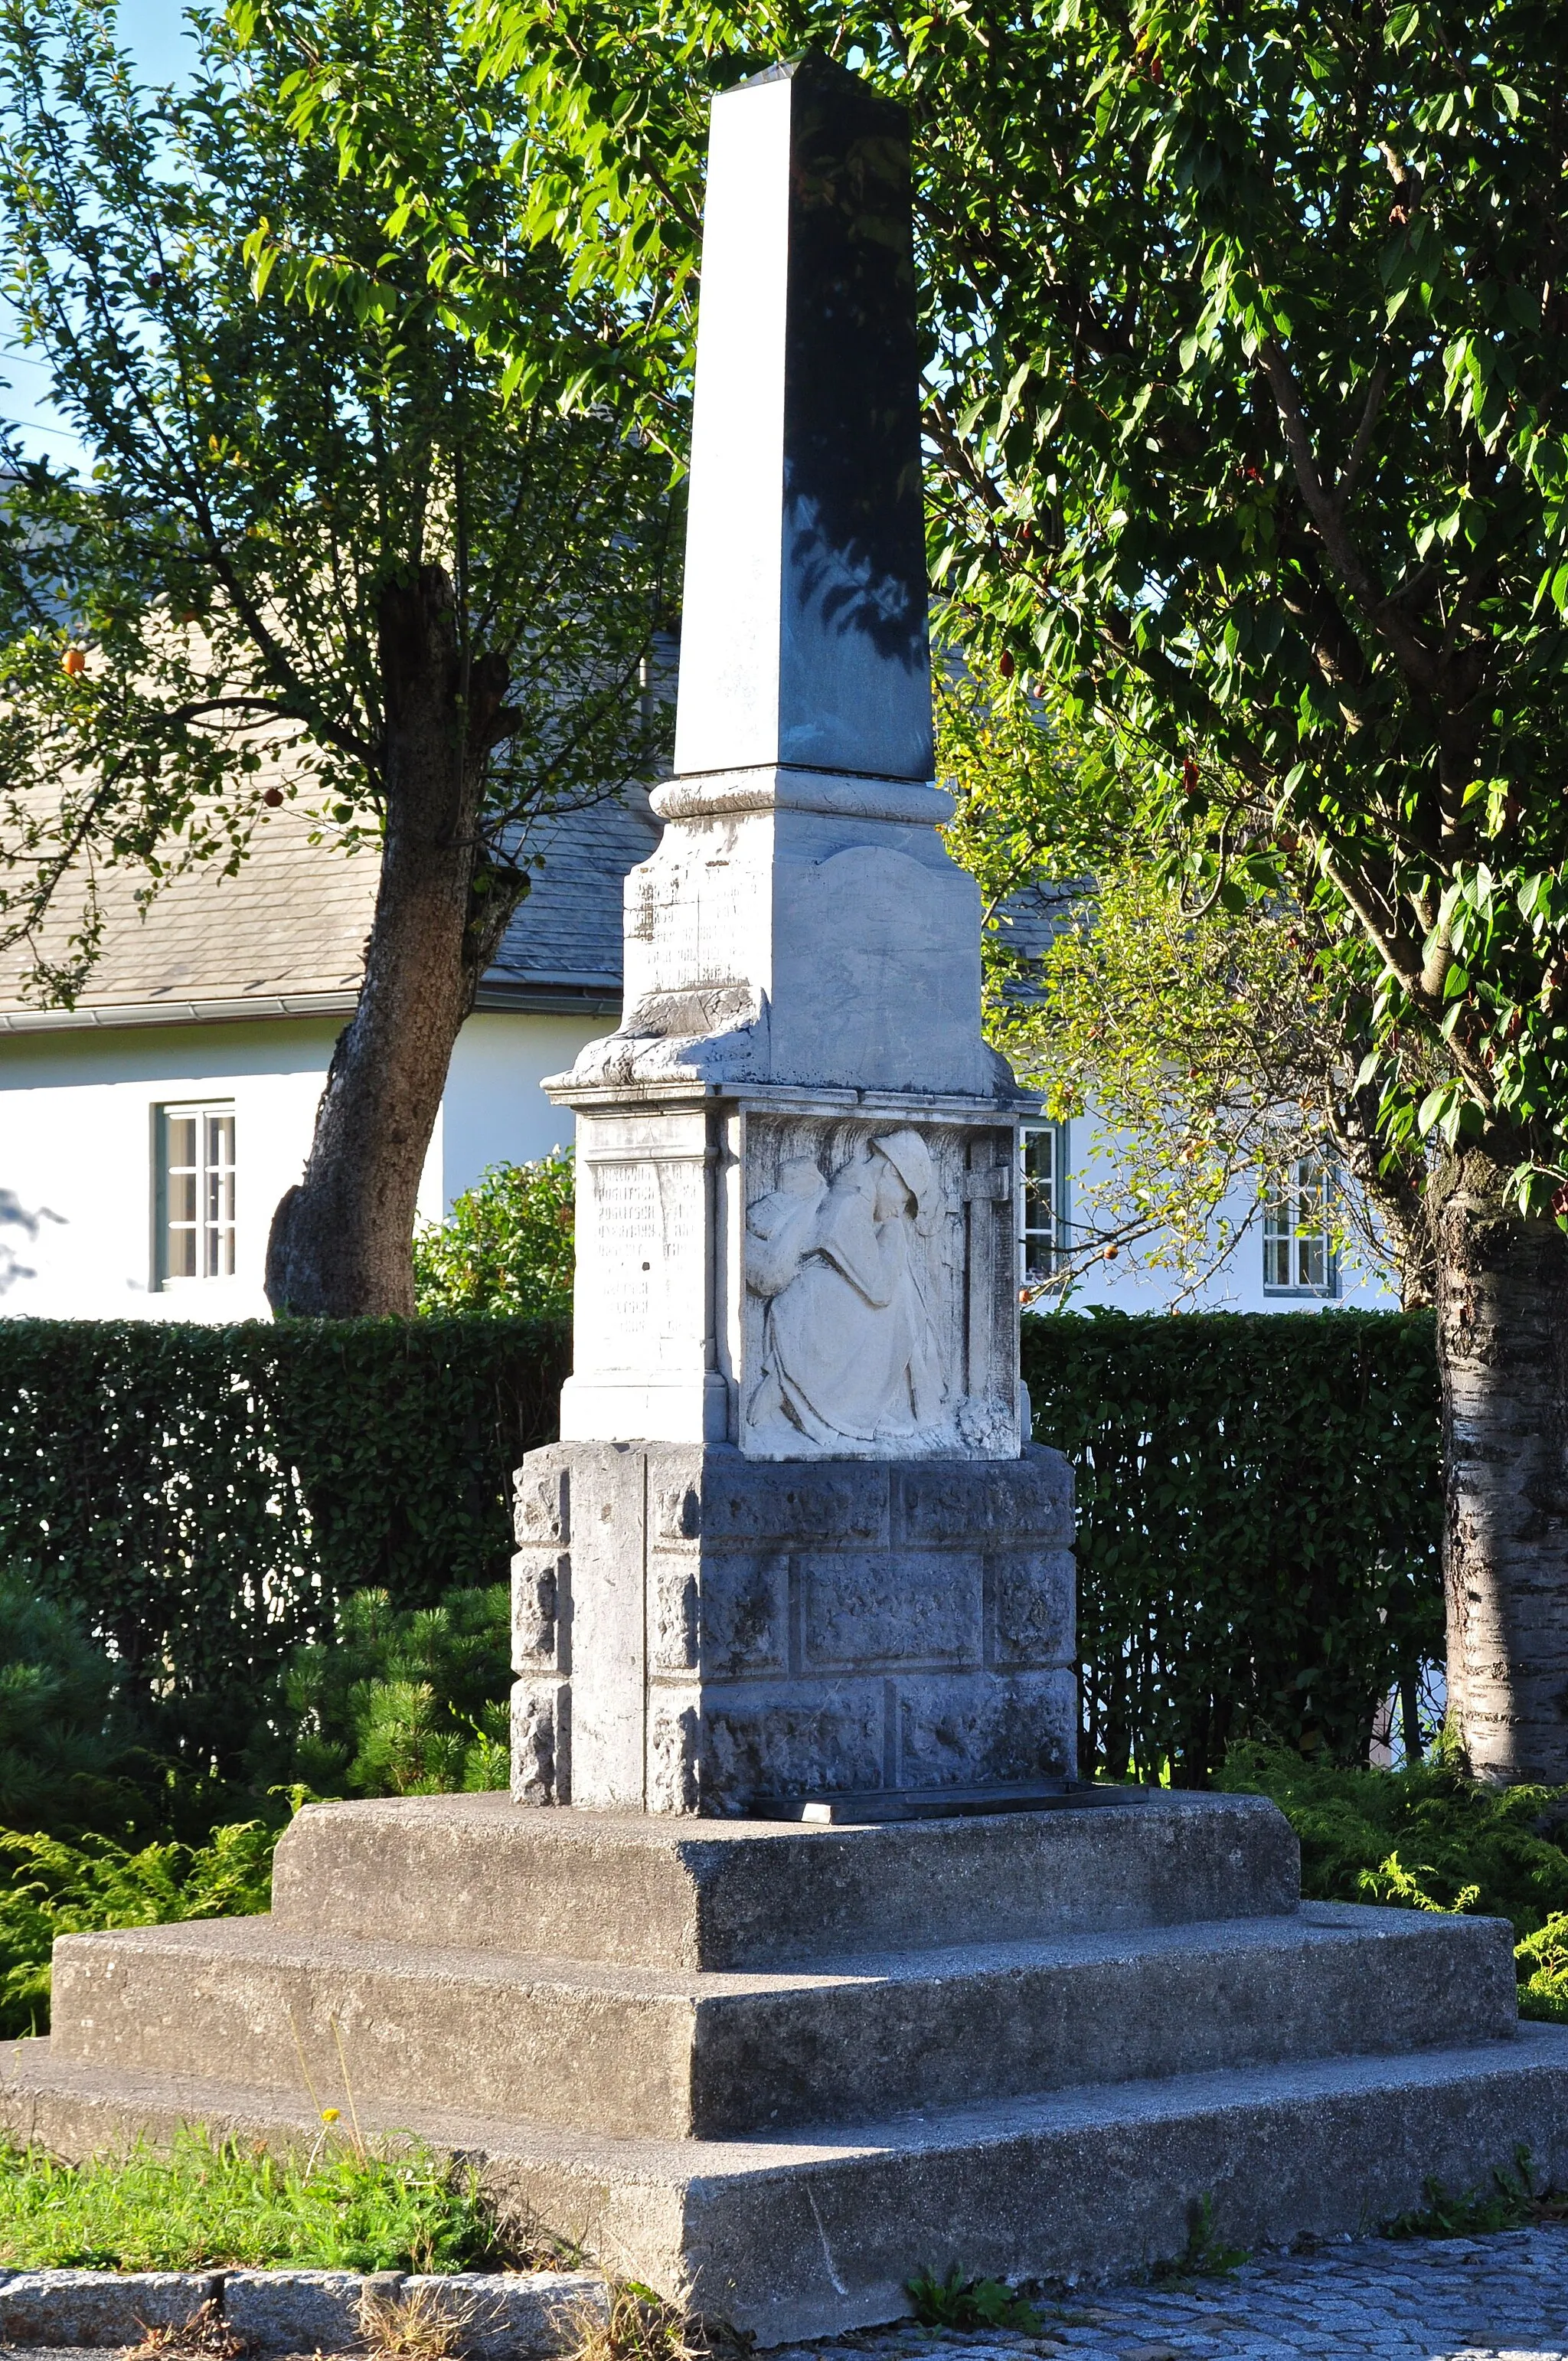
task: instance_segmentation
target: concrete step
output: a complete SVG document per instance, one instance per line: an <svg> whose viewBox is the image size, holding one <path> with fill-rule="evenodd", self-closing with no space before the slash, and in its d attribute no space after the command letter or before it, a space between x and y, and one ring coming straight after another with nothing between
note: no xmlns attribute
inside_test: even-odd
<svg viewBox="0 0 1568 2361"><path fill-rule="evenodd" d="M607 2265L749 2329L764 2345L834 2334L906 2312L905 2278L923 2268L998 2273L1118 2275L1180 2252L1198 2202L1211 2197L1217 2235L1245 2247L1365 2231L1390 2213L1420 2203L1427 2175L1455 2191L1482 2187L1526 2145L1542 2179L1560 2186L1568 2173L1568 2028L1523 2025L1514 2039L1402 2058L1355 2056L1063 2091L983 2107L913 2114L891 2122L719 2142L610 2139L486 2115L481 2109L359 2106L367 2133L408 2133L477 2160L498 2202L580 2243ZM308 2103L271 2090L62 2060L41 2040L0 2048L0 2123L69 2157L104 2150L191 2120L280 2144L308 2143L319 2129Z"/></svg>
<svg viewBox="0 0 1568 2361"><path fill-rule="evenodd" d="M1089 2081L1111 2082L1345 2053L1448 2048L1508 2037L1516 2020L1511 1932L1505 1922L1320 1904L1294 1915L873 1955L762 1973L692 1972L303 1935L264 1916L64 1937L54 1951L54 2053L83 2065L173 2070L299 2092L302 2048L315 2089L343 2103L339 2040L356 2099L408 2108L452 2103L620 2136L722 2137L804 2124L850 2123L908 2109L1003 2099Z"/></svg>
<svg viewBox="0 0 1568 2361"><path fill-rule="evenodd" d="M872 1827L630 1816L515 1805L504 1795L445 1795L306 1806L278 1847L272 1899L278 1924L301 1932L655 1966L729 1971L965 1940L981 1927L993 1940L1289 1912L1299 1898L1299 1846L1284 1817L1266 1797L1152 1792L1119 1807Z"/></svg>

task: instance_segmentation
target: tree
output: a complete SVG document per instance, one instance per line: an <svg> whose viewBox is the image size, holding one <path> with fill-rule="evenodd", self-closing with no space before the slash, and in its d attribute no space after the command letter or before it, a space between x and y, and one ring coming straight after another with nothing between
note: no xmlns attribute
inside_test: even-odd
<svg viewBox="0 0 1568 2361"><path fill-rule="evenodd" d="M896 92L913 110L933 355L927 400L941 582L981 641L1160 749L1172 829L1198 877L1236 900L1279 891L1277 852L1300 853L1332 953L1332 991L1390 1150L1431 1139L1442 1162L1431 1188L1443 1403L1450 1697L1474 1769L1488 1780L1568 1778L1568 807L1560 717L1568 675L1568 294L1563 277L1568 67L1556 11L1536 0L1368 0L1350 10L1283 0L1086 0L1034 14L953 5L905 18L875 5L609 10L594 0L474 0L473 33L499 73L519 71L581 158L596 223L673 302L692 253L685 171L701 80L815 38Z"/></svg>
<svg viewBox="0 0 1568 2361"><path fill-rule="evenodd" d="M522 100L480 90L435 0L356 0L192 13L200 62L188 92L143 93L115 42L112 0L10 0L0 14L0 217L24 337L49 359L56 401L96 456L91 483L16 461L3 515L5 642L0 653L0 942L30 946L39 992L68 1000L81 989L98 940L93 875L104 861L142 863L150 894L172 865L243 859L263 799L258 738L287 741L291 792L313 798L324 846L379 851L379 886L357 1010L334 1049L303 1182L277 1209L267 1266L273 1307L298 1313L411 1313L414 1199L455 1035L529 881L528 821L614 788L654 758L643 662L668 596L669 462L612 404L618 313L516 225L526 183L507 157L527 123ZM397 125L410 170L444 195L504 283L505 356L456 331L440 289L384 235L389 199L290 98L325 82L370 122Z"/></svg>
<svg viewBox="0 0 1568 2361"><path fill-rule="evenodd" d="M958 799L948 847L981 885L986 1032L1058 1121L1093 1113L1098 1130L1086 1164L1075 1171L1070 1230L1045 1293L1064 1296L1094 1262L1124 1255L1169 1275L1181 1303L1222 1271L1259 1223L1266 1202L1292 1196L1303 1159L1327 1160L1334 1176L1323 1206L1335 1251L1376 1270L1394 1267L1407 1310L1430 1303L1431 1254L1422 1192L1424 1158L1387 1155L1376 1135L1377 1091L1362 1084L1323 972L1332 950L1314 917L1310 878L1284 874L1281 892L1230 908L1213 894L1192 903L1170 871L1158 777L1126 733L1056 718L1048 704L995 669L973 664L938 671L938 775Z"/></svg>

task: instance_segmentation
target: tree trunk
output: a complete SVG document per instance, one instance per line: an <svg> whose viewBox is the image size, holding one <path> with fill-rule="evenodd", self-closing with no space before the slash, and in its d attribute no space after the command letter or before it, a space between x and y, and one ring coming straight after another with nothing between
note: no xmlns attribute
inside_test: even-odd
<svg viewBox="0 0 1568 2361"><path fill-rule="evenodd" d="M1445 1490L1444 1554L1450 1712L1475 1775L1488 1784L1568 1783L1568 1240L1551 1220L1524 1218L1505 1201L1506 1167L1470 1148L1435 1176L1427 1194L1437 1249L1437 1312Z"/></svg>
<svg viewBox="0 0 1568 2361"><path fill-rule="evenodd" d="M438 566L383 591L378 620L386 723L383 769L386 828L378 889L357 1009L334 1049L303 1179L280 1200L271 1222L265 1284L274 1313L302 1316L412 1315L411 1243L420 1179L441 1103L454 1044L516 898L499 894L477 908L477 810L484 760L505 686L504 671L485 660L472 665L466 699L449 582Z"/></svg>

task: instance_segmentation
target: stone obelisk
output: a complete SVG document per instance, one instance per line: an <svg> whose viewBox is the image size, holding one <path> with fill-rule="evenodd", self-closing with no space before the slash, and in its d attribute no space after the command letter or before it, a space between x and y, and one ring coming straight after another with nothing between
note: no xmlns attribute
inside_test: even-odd
<svg viewBox="0 0 1568 2361"><path fill-rule="evenodd" d="M504 2219L548 2225L621 2274L777 2346L899 2316L918 2269L1039 2277L1143 2269L1189 2245L1195 2222L1245 2247L1337 2235L1420 2203L1422 2186L1483 2187L1527 2145L1542 2186L1568 2178L1568 2027L1519 2025L1508 1922L1300 1901L1297 1839L1264 1796L1068 1789L1074 1733L1069 1471L1018 1438L1010 1177L1015 1099L980 1042L974 894L941 851L928 767L905 144L902 117L818 60L716 101L678 775L660 792L665 838L628 889L628 1016L560 1086L580 1118L578 1361L559 1444L526 1461L517 1497L515 1791L307 1805L279 1843L270 1916L66 1935L55 1946L51 2037L0 2046L0 2128L71 2156L197 2122L298 2150L323 2136L313 2081L351 2081L367 2135L421 2140L480 2169ZM0 2284L0 2321L35 2318L36 2281ZM492 2353L504 2339L475 2282L456 2282ZM248 2273L227 2274L221 2301L244 2334ZM304 2341L353 2334L341 2308Z"/></svg>
<svg viewBox="0 0 1568 2361"><path fill-rule="evenodd" d="M1066 1466L1022 1444L1013 1181L1020 1093L981 1033L979 893L939 839L952 803L934 785L908 132L904 112L821 57L772 69L715 101L707 201L674 776L652 794L664 838L626 883L624 1020L550 1088L578 1117L576 1368L562 1395L561 1445L531 1457L520 1482L514 1791L521 1798L674 1812L773 1810L812 1796L1016 1785L1073 1769L1072 1596Z"/></svg>

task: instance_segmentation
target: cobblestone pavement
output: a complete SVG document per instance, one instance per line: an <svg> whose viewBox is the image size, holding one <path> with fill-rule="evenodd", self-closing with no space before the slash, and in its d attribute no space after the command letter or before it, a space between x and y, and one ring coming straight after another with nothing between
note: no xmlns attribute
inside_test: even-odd
<svg viewBox="0 0 1568 2361"><path fill-rule="evenodd" d="M922 2330L909 2322L835 2340L776 2349L758 2361L1568 2361L1568 2225L1448 2240L1394 2242L1375 2238L1338 2245L1312 2256L1274 2256L1249 2262L1230 2277L1108 2289L1036 2301L1045 2328L1039 2335ZM0 2361L111 2361L110 2354L0 2346Z"/></svg>
<svg viewBox="0 0 1568 2361"><path fill-rule="evenodd" d="M1312 2256L1278 2256L1247 2263L1231 2277L1106 2290L1036 2303L1046 2332L1038 2337L927 2331L906 2324L825 2345L783 2349L767 2361L837 2361L850 2352L883 2361L1023 2361L1030 2355L1058 2356L1064 2361L1568 2361L1568 2227L1552 2226L1461 2239L1391 2242L1378 2237L1334 2246Z"/></svg>

